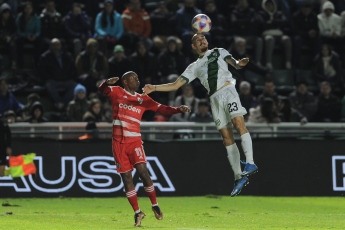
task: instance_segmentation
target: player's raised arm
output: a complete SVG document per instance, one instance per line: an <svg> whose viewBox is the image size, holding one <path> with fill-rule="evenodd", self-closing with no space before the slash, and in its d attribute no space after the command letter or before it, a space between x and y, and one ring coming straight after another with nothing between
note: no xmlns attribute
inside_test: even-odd
<svg viewBox="0 0 345 230"><path fill-rule="evenodd" d="M232 57L229 57L225 59L227 63L231 65L235 68L237 69L241 69L249 63L249 58L245 58L238 60L237 60Z"/></svg>
<svg viewBox="0 0 345 230"><path fill-rule="evenodd" d="M119 79L119 77L113 77L111 78L110 78L104 81L100 84L98 88L100 92L106 95L110 92L111 92L111 89L107 86L115 84Z"/></svg>
<svg viewBox="0 0 345 230"><path fill-rule="evenodd" d="M150 94L151 92L158 91L166 92L171 91L175 91L188 82L180 76L175 82L166 84L158 85L156 85L146 84L143 89L144 94Z"/></svg>

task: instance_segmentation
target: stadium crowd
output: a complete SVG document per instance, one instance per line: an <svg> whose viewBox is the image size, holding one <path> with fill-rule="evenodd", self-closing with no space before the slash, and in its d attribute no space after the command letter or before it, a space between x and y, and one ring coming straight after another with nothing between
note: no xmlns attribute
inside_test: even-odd
<svg viewBox="0 0 345 230"><path fill-rule="evenodd" d="M206 35L211 47L225 47L236 59L250 57L250 61L246 68L239 70L228 67L237 81L237 86L242 104L248 112L245 118L249 122L339 122L345 120L345 45L345 2L341 0L324 1L300 0L239 0L235 1L217 0L167 0L163 1L117 0L94 1L90 0L36 0L32 2L17 0L0 1L0 115L4 116L8 122L83 121L94 122L111 121L112 108L109 100L97 91L97 84L104 79L114 76L120 76L131 69L138 74L142 87L146 84L160 84L174 81L197 56L191 47L192 28L191 21L196 14L205 13L212 19L212 30ZM154 93L150 96L162 103L177 106L184 104L191 108L192 114L179 114L167 117L148 112L144 114L143 121L185 121L208 122L213 121L206 92L197 80L175 93Z"/></svg>

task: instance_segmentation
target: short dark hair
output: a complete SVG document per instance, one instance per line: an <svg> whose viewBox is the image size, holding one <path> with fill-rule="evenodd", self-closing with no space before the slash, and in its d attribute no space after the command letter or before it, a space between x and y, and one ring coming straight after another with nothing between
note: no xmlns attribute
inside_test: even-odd
<svg viewBox="0 0 345 230"><path fill-rule="evenodd" d="M200 99L199 104L198 102L198 106L205 106L210 107L210 105L207 99Z"/></svg>

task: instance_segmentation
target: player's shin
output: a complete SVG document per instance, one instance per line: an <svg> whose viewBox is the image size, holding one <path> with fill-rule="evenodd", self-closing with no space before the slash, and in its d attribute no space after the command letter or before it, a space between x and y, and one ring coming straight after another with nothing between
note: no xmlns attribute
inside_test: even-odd
<svg viewBox="0 0 345 230"><path fill-rule="evenodd" d="M242 170L241 172L240 158L240 154L237 146L236 143L233 144L229 146L226 146L227 153L228 155L228 159L232 168L236 180L241 178L242 176L241 177Z"/></svg>
<svg viewBox="0 0 345 230"><path fill-rule="evenodd" d="M136 213L140 212L140 209L138 203L137 194L135 190L136 189L133 189L127 192L126 193L127 198L133 209Z"/></svg>
<svg viewBox="0 0 345 230"><path fill-rule="evenodd" d="M253 152L252 141L250 134L248 132L242 135L241 136L241 142L242 148L244 152L246 159L246 163L254 164L253 156Z"/></svg>
<svg viewBox="0 0 345 230"><path fill-rule="evenodd" d="M157 205L158 205L157 201L156 194L153 184L152 185L145 187L144 188L146 193L150 200L152 204L152 206Z"/></svg>

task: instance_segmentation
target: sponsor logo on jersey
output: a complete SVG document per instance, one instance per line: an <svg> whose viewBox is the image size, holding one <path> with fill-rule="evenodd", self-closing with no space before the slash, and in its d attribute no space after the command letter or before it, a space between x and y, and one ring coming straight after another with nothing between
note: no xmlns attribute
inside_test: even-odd
<svg viewBox="0 0 345 230"><path fill-rule="evenodd" d="M143 103L143 99L142 99L138 97L137 99L138 99L139 104L142 104Z"/></svg>
<svg viewBox="0 0 345 230"><path fill-rule="evenodd" d="M120 103L119 105L119 109L120 108L131 110L140 114L141 113L141 109L139 109L131 105L127 105L127 104Z"/></svg>

